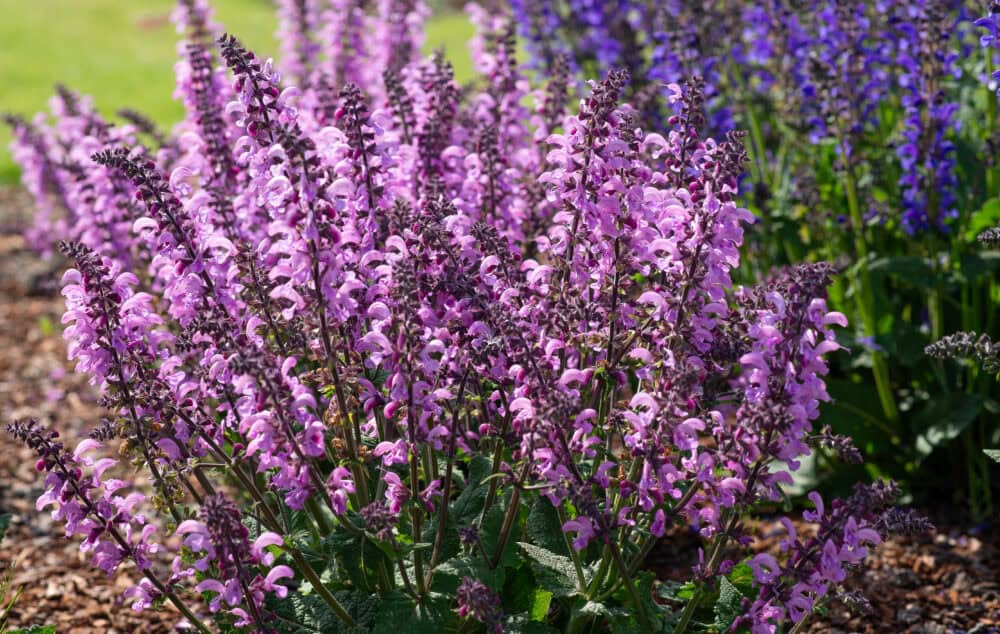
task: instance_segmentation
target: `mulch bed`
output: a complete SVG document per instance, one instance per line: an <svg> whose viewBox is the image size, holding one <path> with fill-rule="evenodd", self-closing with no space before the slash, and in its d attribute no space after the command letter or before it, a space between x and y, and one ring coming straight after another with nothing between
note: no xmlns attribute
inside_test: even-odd
<svg viewBox="0 0 1000 634"><path fill-rule="evenodd" d="M31 451L19 445L3 434L0 440L0 513L14 513L13 521L0 547L0 566L15 561L14 585L24 589L11 615L9 626L55 625L59 634L169 632L180 616L170 611L135 613L121 594L139 578L134 569L123 567L112 579L90 566L89 557L79 551L79 541L65 539L62 528L51 520L48 513L35 511L35 500L43 490L43 479L34 469L35 459ZM8 232L24 223L31 205L22 191L5 187L0 193L0 295L0 425L18 418L34 417L44 424L55 424L71 448L99 419L101 410L96 403L94 390L84 379L72 373L60 334L60 320L63 304L57 288L61 271L55 271L56 262L46 262L25 248L22 238Z"/></svg>
<svg viewBox="0 0 1000 634"><path fill-rule="evenodd" d="M934 518L940 531L927 539L894 539L883 545L848 582L848 587L866 592L872 603L874 613L856 616L835 602L822 620L816 619L806 631L820 633L1000 634L1000 541L995 530L971 530L943 518ZM168 607L159 612L133 613L121 593L138 579L134 570L124 566L113 579L92 568L75 540L67 540L46 513L35 512L34 502L43 489L30 452L4 438L0 443L0 513L11 512L15 517L0 550L0 563L17 561L14 583L25 588L11 616L11 627L54 623L59 633L80 634L94 632L169 632L180 617ZM55 263L39 260L11 230L23 227L30 215L30 204L22 190L0 187L0 422L31 416L58 427L70 446L101 418L93 388L72 373L59 332L63 302L57 291L59 275ZM664 578L684 579L695 561L697 541L680 534L656 549L650 562ZM761 524L759 549L774 548L783 533L777 521Z"/></svg>

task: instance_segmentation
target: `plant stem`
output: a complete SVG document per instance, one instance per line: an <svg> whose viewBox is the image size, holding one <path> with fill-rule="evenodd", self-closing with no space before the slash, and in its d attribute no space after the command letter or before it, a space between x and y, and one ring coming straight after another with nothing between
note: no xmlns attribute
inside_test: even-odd
<svg viewBox="0 0 1000 634"><path fill-rule="evenodd" d="M495 551L489 562L489 566L491 570L496 568L499 564L501 559L520 504L520 489L516 486L513 490L509 504L497 542Z"/></svg>
<svg viewBox="0 0 1000 634"><path fill-rule="evenodd" d="M987 126L988 139L992 140L995 136L997 121L997 110L998 100L997 95L992 88L987 87ZM991 199L997 196L997 166L993 165L986 168L986 189L987 197ZM984 48L984 56L987 76L992 76L994 70L993 55L993 47Z"/></svg>
<svg viewBox="0 0 1000 634"><path fill-rule="evenodd" d="M681 511L699 490L701 486L701 482L697 481L688 487L684 494L670 510L668 519L673 520L677 514ZM629 568L630 573L635 574L645 558L656 542L656 538L651 536L642 547Z"/></svg>
<svg viewBox="0 0 1000 634"><path fill-rule="evenodd" d="M350 627L354 627L355 623L353 619L343 606L325 586L315 571L300 552L296 549L286 549L299 569L320 596L341 621Z"/></svg>
<svg viewBox="0 0 1000 634"><path fill-rule="evenodd" d="M622 557L621 552L616 543L612 541L610 544L611 552L614 563L618 570L627 591L635 606L636 613L643 632L652 632L652 627L645 609L645 606L638 593L630 575L629 570Z"/></svg>
<svg viewBox="0 0 1000 634"><path fill-rule="evenodd" d="M314 497L309 497L306 501L306 507L309 512L317 523L319 529L326 535L330 534L334 528L329 522L317 503Z"/></svg>
<svg viewBox="0 0 1000 634"><path fill-rule="evenodd" d="M446 471L441 497L441 507L439 513L439 520L431 557L428 568L425 586L430 588L433 578L434 570L439 560L444 541L444 535L446 531L456 450L459 419L464 397L464 385L470 371L467 370L463 376L458 389L458 398L452 414L452 423L450 433Z"/></svg>
<svg viewBox="0 0 1000 634"><path fill-rule="evenodd" d="M296 548L290 544L286 536L283 548L291 557L299 570L313 585L320 596L332 611L347 625L353 627L354 621L340 602L323 585L315 571ZM257 488L242 472L238 463L234 462L230 456L226 454L213 442L211 446L229 466L232 471L259 505L272 530L280 533L280 524L261 493Z"/></svg>
<svg viewBox="0 0 1000 634"><path fill-rule="evenodd" d="M585 595L587 594L587 586L584 573L578 552L573 547L568 535L565 531L560 531L562 535L572 562L573 562L577 578L578 590ZM565 525L568 520L563 506L558 506L557 510L561 524Z"/></svg>
<svg viewBox="0 0 1000 634"><path fill-rule="evenodd" d="M798 634L804 630L805 626L808 622L811 615L807 612L800 621L793 626L789 632L789 634Z"/></svg>
<svg viewBox="0 0 1000 634"><path fill-rule="evenodd" d="M866 337L874 337L877 331L874 291L868 261L869 253L864 228L864 221L859 207L856 182L852 167L848 164L845 168L845 185L850 216L852 221L855 247L857 252L859 273L858 288L855 297L862 324L862 329ZM887 363L879 351L873 349L871 353L875 383L884 414L888 420L895 422L898 418L898 410L892 392Z"/></svg>
<svg viewBox="0 0 1000 634"><path fill-rule="evenodd" d="M146 574L144 576L152 582L157 588L184 616L198 631L204 634L210 634L210 630L187 606L176 594L152 575Z"/></svg>

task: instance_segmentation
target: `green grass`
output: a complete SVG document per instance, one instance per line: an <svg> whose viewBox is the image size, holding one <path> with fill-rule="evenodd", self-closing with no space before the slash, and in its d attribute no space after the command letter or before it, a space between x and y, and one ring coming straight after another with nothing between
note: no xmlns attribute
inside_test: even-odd
<svg viewBox="0 0 1000 634"><path fill-rule="evenodd" d="M173 66L176 59L178 37L168 19L174 0L143 0L139 2L116 0L0 0L0 78L0 111L30 116L46 108L55 83L61 82L80 93L92 95L98 108L109 117L118 109L128 107L143 112L166 127L182 118L182 107L172 96L174 87ZM262 56L274 55L278 47L274 35L276 20L271 0L214 0L217 20ZM427 50L444 46L460 81L472 76L466 45L473 29L463 15L449 14L433 19L428 26ZM5 126L0 132L0 183L16 183L19 173L7 150L11 138Z"/></svg>

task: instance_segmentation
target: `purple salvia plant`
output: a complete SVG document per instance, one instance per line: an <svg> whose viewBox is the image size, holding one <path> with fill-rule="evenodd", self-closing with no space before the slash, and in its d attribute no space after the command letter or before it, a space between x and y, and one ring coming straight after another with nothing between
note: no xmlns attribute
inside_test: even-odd
<svg viewBox="0 0 1000 634"><path fill-rule="evenodd" d="M321 45L315 40L320 18L320 0L281 0L278 4L279 28L276 36L281 45L282 63L279 69L290 83L304 88L308 87L311 77L317 66Z"/></svg>
<svg viewBox="0 0 1000 634"><path fill-rule="evenodd" d="M388 620L434 605L432 627L445 630L473 620L496 632L521 618L496 579L522 557L567 573L544 620L573 631L584 624L575 601L609 602L624 628L653 630L668 616L637 577L648 552L676 525L691 526L705 541L705 555L695 574L697 597L676 615L686 625L713 581L733 568L732 547L749 543L741 519L776 498L815 445L858 457L847 439L811 429L826 393L827 355L839 349L832 327L847 323L824 302L832 270L824 264L790 268L757 285L735 288L732 277L750 214L736 202L745 155L741 133L706 139L706 87L697 78L663 87L671 114L662 133L646 129L643 105L624 102L645 79L613 70L571 108L574 87L564 69L534 91L518 63L508 16L471 8L480 31L472 49L481 81L462 90L443 54L417 60L426 8L421 2L385 0L369 12L359 3L286 2L281 6L286 42L285 76L214 26L206 3L184 0L176 18L186 36L176 86L188 116L171 137L160 141L139 125L105 125L87 104L65 93L56 105L56 122L15 125L26 180L54 220L65 206L62 234L85 242L65 250L77 262L65 288L70 355L103 391L110 414L87 442L122 437L129 455L152 474L155 516L138 514L137 502L111 524L125 539L106 561L149 559L134 533L155 525L182 537L168 578L149 577L129 593L139 609L195 591L220 623L266 633L290 618L288 596L308 581L316 610L357 628L404 627ZM753 560L761 595L747 607L747 623L762 632L803 617L877 541L869 531L920 524L899 514L885 515L886 496L833 504L815 515L825 542L790 546L784 559ZM33 427L12 430L46 455L59 455L50 487L60 495L86 456L69 456ZM104 494L96 482L74 498L85 507ZM529 516L546 518L552 534L542 536ZM135 145L138 132L157 143L151 150ZM360 610L362 600L399 609ZM100 192L107 202L86 201L86 192Z"/></svg>

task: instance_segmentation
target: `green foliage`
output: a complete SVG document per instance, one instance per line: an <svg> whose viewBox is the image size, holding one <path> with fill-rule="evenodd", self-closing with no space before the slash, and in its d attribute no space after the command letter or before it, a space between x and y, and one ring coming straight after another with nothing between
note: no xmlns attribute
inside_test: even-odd
<svg viewBox="0 0 1000 634"><path fill-rule="evenodd" d="M740 616L743 612L743 602L746 597L728 578L722 576L720 583L719 596L714 606L715 620L715 626L721 631L728 631L734 620Z"/></svg>
<svg viewBox="0 0 1000 634"><path fill-rule="evenodd" d="M505 498L495 502L487 512L480 528L480 535L485 551L494 558L499 546L499 541L506 512L510 500ZM508 539L504 545L503 551L499 559L499 565L513 567L519 565L517 546L514 539ZM515 520L518 526L522 526L527 510L524 504L520 504L518 510L519 519Z"/></svg>
<svg viewBox="0 0 1000 634"><path fill-rule="evenodd" d="M391 566L391 562L410 554L414 548L414 544L401 544L394 548L363 535L354 535L346 531L335 531L323 541L322 559L316 562L319 569L326 568L331 562L335 565L331 569L344 574L354 587L367 591L374 591L371 581L371 573L380 566Z"/></svg>
<svg viewBox="0 0 1000 634"><path fill-rule="evenodd" d="M869 270L875 274L883 274L916 288L931 289L935 283L935 276L931 266L927 259L919 256L901 255L877 258L869 266Z"/></svg>
<svg viewBox="0 0 1000 634"><path fill-rule="evenodd" d="M379 604L377 616L372 630L373 634L399 634L403 632L418 634L441 634L457 619L451 610L450 603L446 596L438 593L431 593L418 603L402 592L394 592L385 596Z"/></svg>
<svg viewBox="0 0 1000 634"><path fill-rule="evenodd" d="M11 630L8 634L57 634L56 626L52 625L35 625L27 628L23 628L15 630Z"/></svg>
<svg viewBox="0 0 1000 634"><path fill-rule="evenodd" d="M673 631L671 620L673 616L668 614L667 610L653 599L654 594L655 576L651 571L644 571L637 574L633 579L637 593L643 605L643 610L649 619L653 632L662 632L666 634ZM610 621L612 632L619 633L643 631L634 606L626 609L619 608L612 610ZM623 588L619 588L614 595L620 605L627 606L630 602L629 593Z"/></svg>
<svg viewBox="0 0 1000 634"><path fill-rule="evenodd" d="M480 581L494 590L500 590L503 586L506 569L502 567L491 569L487 563L479 556L474 554L461 556L450 559L439 565L435 572L433 590L442 593L453 593L463 578L467 576Z"/></svg>
<svg viewBox="0 0 1000 634"><path fill-rule="evenodd" d="M553 597L564 597L576 595L579 590L573 563L568 557L556 554L542 547L521 541L519 546L527 559L538 585L545 590L552 593Z"/></svg>
<svg viewBox="0 0 1000 634"><path fill-rule="evenodd" d="M477 519L481 512L487 496L488 486L482 482L491 473L492 465L485 457L475 456L470 460L468 478L461 493L450 506L450 513L455 519L455 523L460 526L469 525Z"/></svg>
<svg viewBox="0 0 1000 634"><path fill-rule="evenodd" d="M510 634L557 634L561 631L537 620L529 619L522 615L514 615L508 617L504 623L504 632Z"/></svg>
<svg viewBox="0 0 1000 634"><path fill-rule="evenodd" d="M978 234L985 230L1000 224L1000 199L990 199L984 203L980 209L972 214L964 237L968 242L974 242Z"/></svg>
<svg viewBox="0 0 1000 634"><path fill-rule="evenodd" d="M918 433L916 448L921 456L926 456L937 447L948 441L955 439L978 417L983 407L983 398L977 395L957 394L953 393L939 397L926 409L913 419L914 431Z"/></svg>
<svg viewBox="0 0 1000 634"><path fill-rule="evenodd" d="M527 533L533 543L558 555L568 555L565 538L561 528L561 524L556 508L546 499L538 499L532 506L527 521Z"/></svg>

